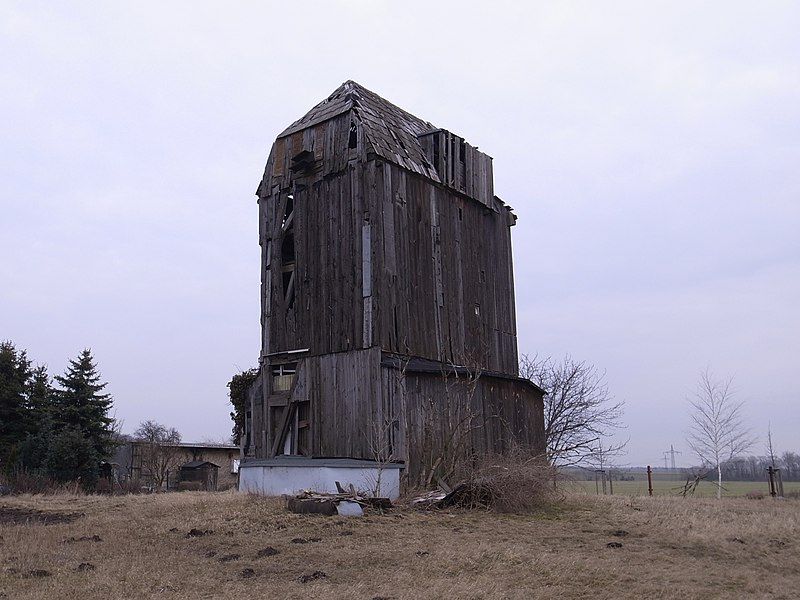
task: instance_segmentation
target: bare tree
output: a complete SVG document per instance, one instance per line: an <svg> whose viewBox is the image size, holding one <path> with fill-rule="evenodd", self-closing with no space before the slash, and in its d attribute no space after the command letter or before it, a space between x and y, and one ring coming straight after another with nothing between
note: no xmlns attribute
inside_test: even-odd
<svg viewBox="0 0 800 600"><path fill-rule="evenodd" d="M373 420L370 425L369 449L373 460L377 465L377 473L373 478L367 477L368 481L371 485L369 492L374 498L383 495L382 491L383 473L385 469L389 467L394 458L393 442L395 426L398 425L397 419L384 418L383 421Z"/></svg>
<svg viewBox="0 0 800 600"><path fill-rule="evenodd" d="M181 434L174 428L170 428L151 420L143 421L134 434L134 438L141 443L141 453L142 469L148 471L156 488L161 488L169 473L177 467L182 457L182 450L178 445L181 440Z"/></svg>
<svg viewBox="0 0 800 600"><path fill-rule="evenodd" d="M615 447L612 444L612 451L610 452L608 447L605 447L601 438L591 452L585 456L585 461L596 469L603 470L614 468L613 457L618 455L620 452L613 451Z"/></svg>
<svg viewBox="0 0 800 600"><path fill-rule="evenodd" d="M773 445L771 430L771 422L768 426L768 434L767 438L768 442L767 444L768 458L769 456L771 466L773 469L776 468L776 457Z"/></svg>
<svg viewBox="0 0 800 600"><path fill-rule="evenodd" d="M707 368L700 376L694 396L689 401L692 412L691 417L692 423L687 441L694 452L704 463L717 470L717 498L721 498L722 486L722 463L748 450L754 442L748 429L744 426L742 414L743 401L735 401L733 391L731 387L732 379L716 381L710 372Z"/></svg>
<svg viewBox="0 0 800 600"><path fill-rule="evenodd" d="M520 375L532 381L547 392L544 398L544 418L545 436L548 458L552 465L571 465L590 460L597 460L599 454L604 462L622 452L626 443L603 442L612 437L614 431L623 427L621 420L625 403L613 399L605 381L605 374L599 371L592 365L582 361L576 361L569 356L558 362L548 357L543 359L523 355L520 362Z"/></svg>

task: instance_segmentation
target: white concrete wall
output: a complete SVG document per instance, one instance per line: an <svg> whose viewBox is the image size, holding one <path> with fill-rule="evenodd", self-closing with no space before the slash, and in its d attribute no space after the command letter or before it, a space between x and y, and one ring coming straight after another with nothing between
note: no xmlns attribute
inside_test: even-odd
<svg viewBox="0 0 800 600"><path fill-rule="evenodd" d="M279 496L285 494L297 494L303 490L336 493L336 480L346 489L350 483L359 491L366 492L371 495L375 489L380 474L380 487L376 495L396 500L400 494L400 469L392 468L379 469L374 467L335 467L313 466L265 466L242 463L239 470L239 490L243 492L256 493L269 496Z"/></svg>

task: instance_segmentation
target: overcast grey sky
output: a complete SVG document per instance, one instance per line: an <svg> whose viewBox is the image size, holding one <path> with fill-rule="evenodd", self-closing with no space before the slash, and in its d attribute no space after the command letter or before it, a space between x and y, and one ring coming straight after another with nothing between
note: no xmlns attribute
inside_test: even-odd
<svg viewBox="0 0 800 600"><path fill-rule="evenodd" d="M800 6L795 2L608 2L506 3L357 1L245 3L170 2L102 3L6 2L0 3L0 257L0 337L12 340L57 373L84 347L92 346L127 431L148 417L179 428L185 439L222 438L230 432L225 384L233 372L256 364L259 346L257 210L254 195L274 136L346 80L353 79L411 112L467 138L495 158L495 190L520 216L514 234L520 352L586 359L606 371L612 393L627 403L629 454L623 462L663 464L662 451L672 443L688 456L686 400L701 370L709 365L719 376L732 376L757 434L764 435L770 420L778 448L800 450Z"/></svg>

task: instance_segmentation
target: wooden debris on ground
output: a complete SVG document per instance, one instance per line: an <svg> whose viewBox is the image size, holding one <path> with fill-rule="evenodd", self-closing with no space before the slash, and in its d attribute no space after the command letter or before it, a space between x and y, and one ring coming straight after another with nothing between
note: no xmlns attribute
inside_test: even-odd
<svg viewBox="0 0 800 600"><path fill-rule="evenodd" d="M463 507L467 508L486 507L490 506L492 502L492 491L489 485L475 480L458 483L452 488L440 481L440 489L428 492L415 497L411 502L412 507L424 509L437 509L451 507Z"/></svg>
<svg viewBox="0 0 800 600"><path fill-rule="evenodd" d="M319 492L311 490L306 490L287 499L287 508L292 512L303 514L322 514L330 516L336 514L344 516L363 516L363 508L371 508L381 510L387 510L393 507L389 498L375 497L370 497L363 493L356 491L354 487L350 484L348 492L337 483L338 493Z"/></svg>
<svg viewBox="0 0 800 600"><path fill-rule="evenodd" d="M442 501L447 496L446 492L439 490L434 490L420 495L411 500L411 506L424 509L429 508L438 508L438 503Z"/></svg>

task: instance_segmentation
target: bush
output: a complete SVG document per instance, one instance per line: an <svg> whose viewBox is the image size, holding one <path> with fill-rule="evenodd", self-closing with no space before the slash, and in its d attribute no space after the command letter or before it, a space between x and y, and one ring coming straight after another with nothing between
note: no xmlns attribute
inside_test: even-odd
<svg viewBox="0 0 800 600"><path fill-rule="evenodd" d="M40 494L44 495L61 494L77 494L82 492L80 485L75 482L58 482L47 476L37 472L31 472L21 469L17 469L14 473L0 480L0 486L7 490L7 493L14 494Z"/></svg>
<svg viewBox="0 0 800 600"><path fill-rule="evenodd" d="M500 513L529 513L542 508L556 501L558 497L554 484L556 475L554 468L547 464L543 457L530 455L521 449L513 449L506 455L488 455L478 460L468 478L454 487L452 492L444 499L442 506L460 506L468 508L488 508Z"/></svg>
<svg viewBox="0 0 800 600"><path fill-rule="evenodd" d="M57 431L48 425L35 434L29 434L17 447L14 470L10 475L9 485L18 493L52 493L66 490L65 485L69 483L68 489L74 488L76 483L88 491L93 490L98 480L98 459L93 444L82 432L74 428L67 428Z"/></svg>
<svg viewBox="0 0 800 600"><path fill-rule="evenodd" d="M80 431L70 428L61 431L50 438L50 443L44 463L45 471L49 477L58 482L63 483L73 481L78 481L88 490L94 489L98 476L98 460L93 445Z"/></svg>

